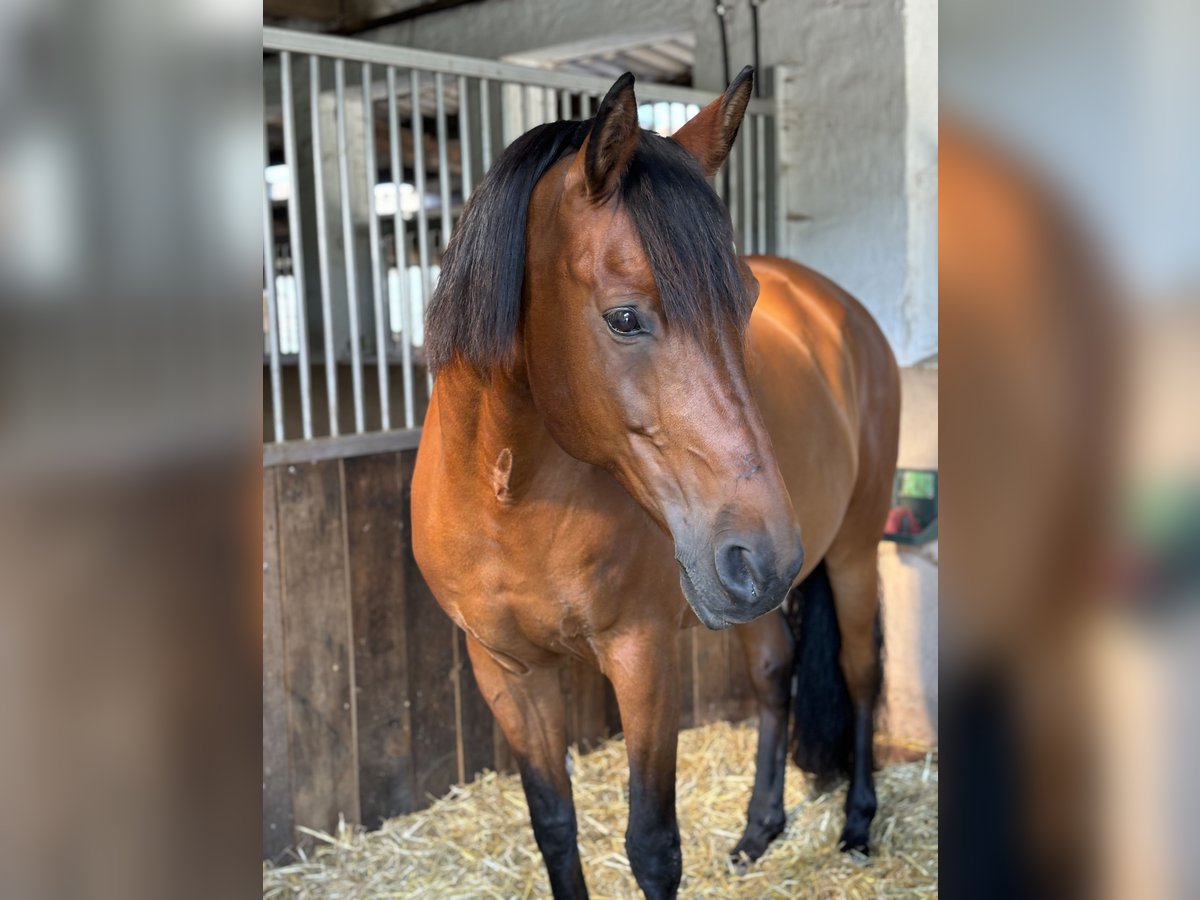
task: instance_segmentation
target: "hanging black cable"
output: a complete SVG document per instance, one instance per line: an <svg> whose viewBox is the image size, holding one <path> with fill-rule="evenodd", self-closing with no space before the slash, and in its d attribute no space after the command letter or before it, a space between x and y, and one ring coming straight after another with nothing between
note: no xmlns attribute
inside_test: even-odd
<svg viewBox="0 0 1200 900"><path fill-rule="evenodd" d="M762 86L762 72L760 64L760 46L759 7L763 0L750 0L752 23L753 51L753 63L755 75L754 80L754 90L755 96L761 96Z"/></svg>
<svg viewBox="0 0 1200 900"><path fill-rule="evenodd" d="M720 34L722 54L723 76L723 84L728 85L730 81L729 54L726 20L727 8L722 0L715 0L715 11L719 21Z"/></svg>

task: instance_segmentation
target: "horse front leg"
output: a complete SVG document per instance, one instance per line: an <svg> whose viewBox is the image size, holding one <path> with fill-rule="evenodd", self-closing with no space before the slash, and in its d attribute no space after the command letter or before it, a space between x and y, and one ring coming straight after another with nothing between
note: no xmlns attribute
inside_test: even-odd
<svg viewBox="0 0 1200 900"><path fill-rule="evenodd" d="M643 633L623 635L602 653L603 668L613 685L618 702L630 769L630 806L626 842L627 856L639 887L650 900L675 897L682 877L682 860L675 804L676 753L680 710L680 685L676 631L664 627Z"/></svg>
<svg viewBox="0 0 1200 900"><path fill-rule="evenodd" d="M748 808L746 830L731 854L733 863L740 867L759 858L785 827L784 787L786 771L788 716L790 706L793 651L791 636L782 613L775 611L734 629L741 644L758 705L759 731L754 785Z"/></svg>
<svg viewBox="0 0 1200 900"><path fill-rule="evenodd" d="M577 844L577 824L566 760L565 712L557 668L534 668L521 675L504 669L474 638L468 636L467 643L477 683L504 733L517 760L536 841L545 862L555 900L577 900L588 897Z"/></svg>

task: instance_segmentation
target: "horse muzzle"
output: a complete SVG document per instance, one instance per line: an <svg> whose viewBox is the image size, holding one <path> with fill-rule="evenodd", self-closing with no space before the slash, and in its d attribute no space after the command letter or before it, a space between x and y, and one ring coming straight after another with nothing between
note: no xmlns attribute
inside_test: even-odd
<svg viewBox="0 0 1200 900"><path fill-rule="evenodd" d="M692 566L680 560L682 589L689 604L702 623L712 630L752 621L781 605L803 565L804 553L798 537L777 549L764 532L723 533L713 546L711 567L704 564L703 554Z"/></svg>

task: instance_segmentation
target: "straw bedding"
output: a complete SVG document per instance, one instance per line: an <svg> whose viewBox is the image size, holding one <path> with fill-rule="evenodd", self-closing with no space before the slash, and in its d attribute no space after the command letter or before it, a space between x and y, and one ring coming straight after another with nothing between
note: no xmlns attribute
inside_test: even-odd
<svg viewBox="0 0 1200 900"><path fill-rule="evenodd" d="M937 762L934 753L917 762L890 765L876 774L879 810L872 832L873 854L867 862L837 852L835 846L843 821L844 784L821 796L810 796L807 778L789 763L786 790L789 825L764 856L744 874L732 873L726 855L740 835L753 778L753 762L757 734L753 724L716 723L679 734L678 808L684 860L680 897L711 898L937 896ZM365 834L342 826L335 835L311 832L317 847L293 864L263 868L265 898L548 898L549 887L528 821L528 815L518 777L488 772L421 811L389 820L379 830ZM624 744L617 738L587 755L571 757L581 853L592 898L640 898L624 852L627 774Z"/></svg>

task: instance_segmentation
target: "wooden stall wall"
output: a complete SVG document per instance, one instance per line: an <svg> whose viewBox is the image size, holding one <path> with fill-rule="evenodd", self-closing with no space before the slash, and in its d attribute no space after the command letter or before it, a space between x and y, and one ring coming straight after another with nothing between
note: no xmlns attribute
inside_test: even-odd
<svg viewBox="0 0 1200 900"><path fill-rule="evenodd" d="M437 605L416 566L410 546L410 489L415 450L266 468L264 475L263 856L276 859L303 839L296 826L330 831L342 819L376 828L385 818L423 807L457 783L469 781L484 769L514 770L508 748L474 682L462 634ZM694 629L679 636L684 660L683 726L721 719L741 720L754 712L748 678L737 640L729 633ZM561 672L571 742L587 749L620 730L616 703L606 678L586 665L572 662Z"/></svg>

